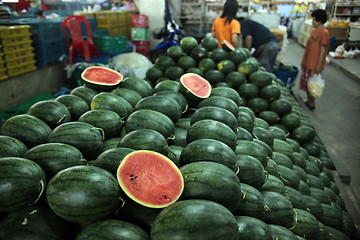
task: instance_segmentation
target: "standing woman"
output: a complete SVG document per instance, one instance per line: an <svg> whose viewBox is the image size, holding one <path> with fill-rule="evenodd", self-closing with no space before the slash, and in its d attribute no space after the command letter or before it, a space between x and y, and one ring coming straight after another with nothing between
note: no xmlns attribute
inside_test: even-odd
<svg viewBox="0 0 360 240"><path fill-rule="evenodd" d="M218 40L219 48L223 47L221 46L222 42L225 40L232 44L235 48L238 47L238 36L240 33L240 23L235 19L239 6L237 0L227 0L224 6L222 14L220 17L215 19L212 26L212 36L216 38Z"/></svg>
<svg viewBox="0 0 360 240"><path fill-rule="evenodd" d="M311 15L312 17L312 22L314 29L311 33L309 38L307 41L304 54L301 65L302 67L302 72L300 82L300 89L307 92L307 98L306 105L311 109L315 109L315 98L309 93L307 85L310 78L315 74L321 73L324 69L325 65L325 61L329 44L329 35L328 31L324 26L327 20L327 15L326 11L321 9L314 10Z"/></svg>

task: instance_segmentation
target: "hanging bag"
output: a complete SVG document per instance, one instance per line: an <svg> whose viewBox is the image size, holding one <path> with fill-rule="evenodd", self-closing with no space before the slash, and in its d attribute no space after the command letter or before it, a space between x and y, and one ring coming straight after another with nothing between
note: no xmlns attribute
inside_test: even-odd
<svg viewBox="0 0 360 240"><path fill-rule="evenodd" d="M321 75L322 74L314 74L313 76L309 78L308 85L308 90L312 97L313 96L315 98L319 98L322 94L325 84L325 82Z"/></svg>

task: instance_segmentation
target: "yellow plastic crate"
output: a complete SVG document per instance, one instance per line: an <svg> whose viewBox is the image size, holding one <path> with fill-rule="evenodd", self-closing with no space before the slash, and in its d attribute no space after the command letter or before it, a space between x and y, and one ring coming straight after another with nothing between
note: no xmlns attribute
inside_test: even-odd
<svg viewBox="0 0 360 240"><path fill-rule="evenodd" d="M95 16L95 14L94 13L84 12L79 12L76 14L84 16L87 18L94 18Z"/></svg>
<svg viewBox="0 0 360 240"><path fill-rule="evenodd" d="M127 20L126 18L127 16L125 11L120 11L122 12L115 12L117 21L117 25L119 26L123 25L127 25Z"/></svg>
<svg viewBox="0 0 360 240"><path fill-rule="evenodd" d="M128 28L125 26L116 26L118 27L105 28L107 29L110 36L128 36Z"/></svg>
<svg viewBox="0 0 360 240"><path fill-rule="evenodd" d="M16 26L1 26L0 29L0 38L16 37L21 36L25 36L30 34L30 26L28 25L20 25Z"/></svg>
<svg viewBox="0 0 360 240"><path fill-rule="evenodd" d="M31 41L30 35L31 36L29 32L27 35L19 36L10 37L2 38L1 41L2 45L5 46L13 44L17 44L18 43Z"/></svg>
<svg viewBox="0 0 360 240"><path fill-rule="evenodd" d="M6 69L0 69L0 80L3 80L8 78L8 75L6 75Z"/></svg>
<svg viewBox="0 0 360 240"><path fill-rule="evenodd" d="M10 61L6 61L6 65L8 68L12 67L16 67L22 65L24 65L34 62L34 54L33 54L29 56L21 57L17 58Z"/></svg>
<svg viewBox="0 0 360 240"><path fill-rule="evenodd" d="M22 57L34 56L33 50L30 46L30 48L22 49L18 51L15 51L7 53L4 56L4 60L7 61L11 61L16 59Z"/></svg>
<svg viewBox="0 0 360 240"><path fill-rule="evenodd" d="M100 12L96 12L95 15L97 26L99 28L106 28L118 25L117 16L117 12L113 11L98 11Z"/></svg>
<svg viewBox="0 0 360 240"><path fill-rule="evenodd" d="M32 62L12 67L8 67L8 72L7 70L8 76L15 76L28 72L32 71L37 69L35 65L35 60L32 61Z"/></svg>
<svg viewBox="0 0 360 240"><path fill-rule="evenodd" d="M6 54L15 52L30 49L28 48L32 48L31 43L31 41L27 41L29 42L23 42L12 44L8 44L7 46L3 46L3 53L5 53Z"/></svg>

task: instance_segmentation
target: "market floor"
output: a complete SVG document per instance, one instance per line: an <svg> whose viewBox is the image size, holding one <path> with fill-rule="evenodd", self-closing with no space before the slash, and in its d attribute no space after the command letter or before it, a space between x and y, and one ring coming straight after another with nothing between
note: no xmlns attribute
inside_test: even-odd
<svg viewBox="0 0 360 240"><path fill-rule="evenodd" d="M360 153L359 149L360 143L360 83L348 74L346 74L334 65L330 63L325 68L323 75L326 83L323 94L320 98L316 100L316 109L312 111L308 109L304 103L306 96L303 91L299 90L299 84L300 70L292 91L299 102L301 107L309 117L337 169L335 176L336 182L339 187L348 211L352 216L356 224L360 227ZM293 65L300 67L301 60L304 52L304 47L298 44L295 39L290 39L282 60L288 65Z"/></svg>

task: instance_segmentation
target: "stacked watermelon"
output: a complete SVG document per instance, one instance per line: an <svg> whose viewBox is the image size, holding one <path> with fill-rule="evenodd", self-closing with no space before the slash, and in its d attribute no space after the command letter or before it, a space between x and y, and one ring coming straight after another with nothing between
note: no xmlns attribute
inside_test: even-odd
<svg viewBox="0 0 360 240"><path fill-rule="evenodd" d="M0 134L0 239L27 239L29 235L36 239L184 239L188 240L215 239L280 239L354 239L356 234L356 227L347 210L333 178L334 165L310 121L285 85L271 73L266 72L246 49L227 46L219 49L217 40L211 37L203 38L200 44L192 37L187 37L177 46L172 47L147 71L145 79L135 77L119 78L116 87L108 80L110 87L102 82L99 88L94 81L55 99L34 104L27 113L10 118L1 125ZM155 167L159 159L166 165L172 165L168 175L156 181L161 167ZM139 161L129 173L125 172L127 162L134 158ZM141 179L160 187L153 187L149 183L143 191ZM141 199L128 192L141 192ZM177 199L168 198L176 189Z"/></svg>

